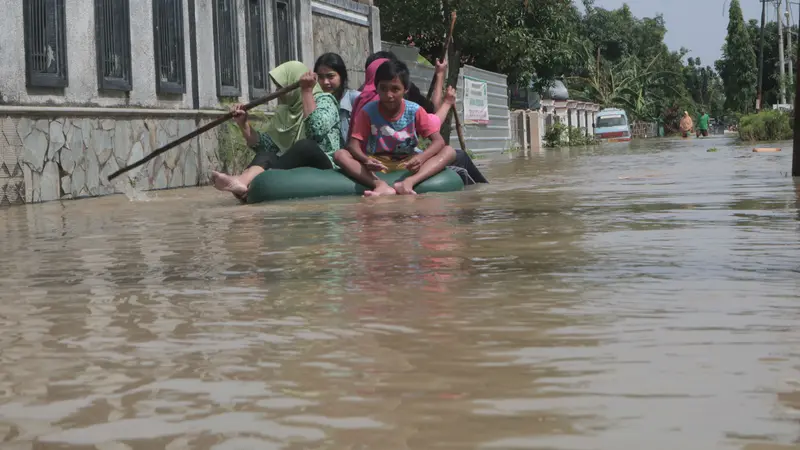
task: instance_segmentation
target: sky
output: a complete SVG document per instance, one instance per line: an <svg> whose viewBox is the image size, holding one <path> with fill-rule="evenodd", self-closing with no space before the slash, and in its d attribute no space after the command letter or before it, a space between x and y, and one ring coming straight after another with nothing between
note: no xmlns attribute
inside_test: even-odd
<svg viewBox="0 0 800 450"><path fill-rule="evenodd" d="M667 31L665 41L671 50L677 50L683 47L690 49L690 57L700 57L703 64L713 66L714 61L721 57L721 49L727 33L728 11L730 0L595 0L595 5L607 9L616 9L627 3L635 17L652 17L659 13L663 14ZM760 0L740 0L745 20L756 19L760 21L761 5ZM774 3L768 1L767 6L768 12L767 19L775 20L775 10ZM798 5L792 5L793 23L797 23Z"/></svg>

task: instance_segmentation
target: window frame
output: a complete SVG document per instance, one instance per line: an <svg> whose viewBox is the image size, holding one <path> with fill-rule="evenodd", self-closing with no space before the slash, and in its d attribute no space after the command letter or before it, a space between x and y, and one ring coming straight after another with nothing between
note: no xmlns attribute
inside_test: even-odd
<svg viewBox="0 0 800 450"><path fill-rule="evenodd" d="M238 12L238 0L212 0L213 31L215 64L215 69L217 92L217 97L240 97L242 85L239 35ZM221 19L219 9L219 1L228 1L231 9L231 22L230 27L232 34L229 38L233 49L232 62L234 67L231 68L235 78L234 85L224 85L222 78L222 56L221 51L230 49L223 49L220 44L222 38L220 31Z"/></svg>
<svg viewBox="0 0 800 450"><path fill-rule="evenodd" d="M95 32L98 85L100 90L115 90L128 92L132 91L132 61L130 15L130 0L94 0L95 6ZM107 77L103 71L106 64L106 43L104 25L113 27L109 34L119 33L116 37L120 37L124 40L123 44L125 48L122 55L125 65L123 78ZM100 20L106 16L102 14L103 6L115 8L121 6L122 11L123 31L116 31L117 23L105 24Z"/></svg>
<svg viewBox="0 0 800 450"><path fill-rule="evenodd" d="M300 41L298 8L295 0L273 0L273 28L275 47L275 65L276 67L285 62L293 60L299 59L299 45ZM279 32L280 29L278 21L278 4L285 4L288 10L287 15L290 19L288 43L290 56L284 61L280 59L281 55L281 45L283 42Z"/></svg>
<svg viewBox="0 0 800 450"><path fill-rule="evenodd" d="M157 94L161 95L168 94L178 95L185 94L187 82L186 71L185 41L184 14L184 0L152 0L153 18L153 26L155 75L156 89ZM162 40L161 31L158 26L161 13L159 10L162 6L164 1L175 1L180 5L178 18L176 26L180 37L178 40L177 56L179 64L179 76L177 81L162 81L161 76L161 54Z"/></svg>
<svg viewBox="0 0 800 450"><path fill-rule="evenodd" d="M23 33L24 41L26 86L30 88L65 88L69 86L69 79L67 45L66 18L65 0L26 0L21 2L23 10ZM48 73L34 72L33 55L33 10L38 1L44 5L42 9L46 11L51 4L56 13L55 21L58 29L56 33L57 44L59 55L60 69L59 73Z"/></svg>
<svg viewBox="0 0 800 450"><path fill-rule="evenodd" d="M250 98L255 99L268 95L272 83L269 74L271 68L270 59L270 49L268 43L269 30L267 13L269 12L268 0L246 0L247 7L246 16L246 40L247 54L248 82ZM258 3L262 13L262 19L259 24L262 30L263 50L260 56L260 63L252 58L257 55L255 44L253 46L253 20L251 16L251 4ZM264 88L255 88L254 69L257 65L261 65L265 75Z"/></svg>

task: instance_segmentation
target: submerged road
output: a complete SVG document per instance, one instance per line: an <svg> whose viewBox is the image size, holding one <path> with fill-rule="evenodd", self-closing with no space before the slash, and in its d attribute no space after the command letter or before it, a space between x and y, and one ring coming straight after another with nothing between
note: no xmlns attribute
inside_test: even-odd
<svg viewBox="0 0 800 450"><path fill-rule="evenodd" d="M492 184L459 193L388 199L339 198L245 206L209 188L153 192L134 202L121 196L1 209L0 215L0 448L195 449L650 449L795 449L800 441L800 277L800 190L788 175L792 161L789 143L781 153L761 154L723 137L685 140L651 140L591 148L550 150L529 157L494 155L483 162Z"/></svg>

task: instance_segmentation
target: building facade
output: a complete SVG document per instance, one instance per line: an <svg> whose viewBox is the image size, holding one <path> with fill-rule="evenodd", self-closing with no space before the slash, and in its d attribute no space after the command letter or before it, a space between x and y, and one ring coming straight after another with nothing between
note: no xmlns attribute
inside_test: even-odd
<svg viewBox="0 0 800 450"><path fill-rule="evenodd" d="M140 189L159 189L206 184L209 172L218 166L218 130L209 131L109 183L106 177L119 168L136 161L161 146L224 114L230 104L258 99L274 89L267 73L282 62L298 58L311 68L318 53L337 51L354 70L352 78L363 79L363 61L369 53L380 49L380 30L377 7L348 0L24 0L0 0L0 116L0 205L102 195L122 191L121 183L132 183Z"/></svg>

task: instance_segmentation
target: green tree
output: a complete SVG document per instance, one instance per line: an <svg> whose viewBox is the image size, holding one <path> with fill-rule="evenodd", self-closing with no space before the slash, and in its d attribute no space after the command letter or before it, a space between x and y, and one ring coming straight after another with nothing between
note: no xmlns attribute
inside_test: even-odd
<svg viewBox="0 0 800 450"><path fill-rule="evenodd" d="M724 88L721 80L711 67L702 65L700 58L687 58L687 65L683 68L684 79L684 83L688 92L691 96L698 109L703 109L713 117L720 117L724 115Z"/></svg>
<svg viewBox="0 0 800 450"><path fill-rule="evenodd" d="M739 0L732 0L729 11L729 21L726 40L723 49L723 58L716 62L716 66L724 85L726 99L725 108L733 112L746 113L753 109L756 92L757 76L757 61L752 42L752 36L745 25L740 5Z"/></svg>
<svg viewBox="0 0 800 450"><path fill-rule="evenodd" d="M559 0L375 0L380 10L383 39L417 47L422 55L431 61L440 58L449 25L452 10L457 12L457 21L448 55L449 65L447 84L455 85L462 64L469 64L488 70L508 75L509 82L525 85L534 79L538 88L546 87L570 60L568 43L573 41L572 25L579 14L571 1ZM448 141L450 134L450 119L442 125L442 134Z"/></svg>
<svg viewBox="0 0 800 450"><path fill-rule="evenodd" d="M527 83L536 75L537 81L544 85L554 78L569 58L569 47L564 43L572 38L571 19L577 17L577 11L573 3L562 0L375 0L381 14L382 35L386 40L416 46L422 55L431 60L440 57L450 20L450 11L457 11L457 20L451 53L449 57L451 70L447 79L451 81L457 78L459 64L452 64L453 61L474 65L491 71L507 74L511 82Z"/></svg>
<svg viewBox="0 0 800 450"><path fill-rule="evenodd" d="M683 105L691 104L691 99L684 85L682 59L688 50L671 52L664 42L666 27L662 16L640 19L633 16L627 5L613 11L595 7L589 2L584 15L578 19L579 34L573 43L573 60L567 72L568 87L572 97L594 102L607 107L612 106L624 108L634 120L654 120L662 117L665 110L677 104Z"/></svg>
<svg viewBox="0 0 800 450"><path fill-rule="evenodd" d="M778 26L777 22L774 21L765 23L764 36L764 66L762 90L764 105L771 105L779 102L779 80L780 76L779 65L779 55L778 50L779 46L778 31ZM755 20L750 20L747 26L750 35L751 45L755 54L758 55L760 44L760 23ZM794 85L787 80L785 84L787 91L787 100L791 101L794 97ZM785 57L787 61L791 58L795 58L794 54L785 53ZM797 33L797 26L793 26L792 31L796 37Z"/></svg>

